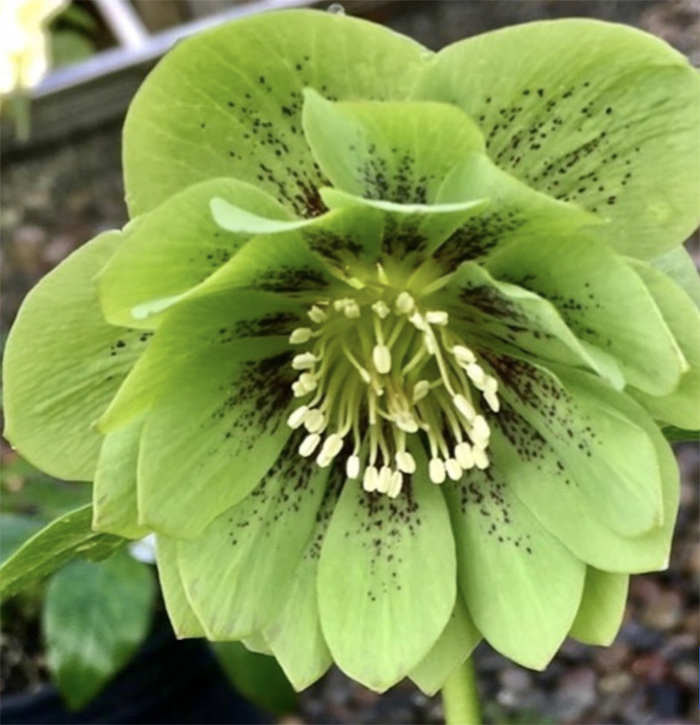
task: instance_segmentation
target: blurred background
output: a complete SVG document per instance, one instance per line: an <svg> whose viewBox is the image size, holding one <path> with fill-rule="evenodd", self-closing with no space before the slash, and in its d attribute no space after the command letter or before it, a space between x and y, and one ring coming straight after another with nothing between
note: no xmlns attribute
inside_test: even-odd
<svg viewBox="0 0 700 725"><path fill-rule="evenodd" d="M307 3L282 0L87 0L70 3L49 25L53 60L50 72L31 94L31 136L21 141L6 112L1 123L0 233L2 240L2 339L3 343L25 293L45 274L77 247L104 230L126 223L120 161L120 132L127 104L148 70L175 40L202 27L249 12ZM568 641L545 673L535 673L508 662L483 643L474 654L486 721L502 723L695 723L699 721L698 677L700 558L698 489L700 458L697 445L681 444L676 447L683 478L680 513L669 571L632 578L624 626L612 647L599 649ZM510 24L555 17L584 16L630 24L663 38L700 66L700 3L694 0L558 0L426 0L381 2L346 0L344 9L401 31L434 50L462 38ZM333 671L295 700L273 676L264 677L260 686L239 688L277 716L239 715L247 719L187 719L139 720L145 722L246 722L257 716L287 723L441 723L443 715L439 698L427 698L406 681L380 697ZM89 500L88 486L54 481L35 471L3 442L2 453L2 558L44 522ZM40 690L49 676L37 597L3 607L1 646L0 690L6 703L14 693ZM698 237L687 242L697 264L700 259ZM0 709L4 722L19 722ZM88 718L79 722L120 722Z"/></svg>

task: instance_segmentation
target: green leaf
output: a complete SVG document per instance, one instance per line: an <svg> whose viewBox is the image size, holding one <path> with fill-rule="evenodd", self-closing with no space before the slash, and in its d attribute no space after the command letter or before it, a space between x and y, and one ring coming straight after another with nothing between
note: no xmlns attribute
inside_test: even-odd
<svg viewBox="0 0 700 725"><path fill-rule="evenodd" d="M267 194L251 185L231 179L211 179L183 190L166 200L149 214L140 219L126 241L98 276L99 295L104 315L111 323L133 327L154 328L161 322L164 310L189 296L209 277L233 257L247 240L249 235L227 233L212 218L210 203L215 196L233 202L248 213L261 214L275 220L289 220L291 215Z"/></svg>
<svg viewBox="0 0 700 725"><path fill-rule="evenodd" d="M315 216L321 208L316 190L325 183L301 134L302 89L311 87L331 98L399 99L407 96L428 51L413 41L373 23L323 12L293 10L255 15L205 31L177 45L154 70L140 89L129 110L124 131L124 163L128 204L132 217L151 210L177 191L212 177L234 177L261 187L300 216Z"/></svg>
<svg viewBox="0 0 700 725"><path fill-rule="evenodd" d="M328 478L328 470L318 467L313 459L304 459L296 452L302 437L298 434L293 436L269 472L244 500L223 513L192 541L178 541L177 558L183 582L189 601L211 640L237 640L260 630L276 618L284 606L287 592L314 526L315 519Z"/></svg>
<svg viewBox="0 0 700 725"><path fill-rule="evenodd" d="M540 239L529 239L512 245L490 259L486 267L494 277L521 286L542 296L554 304L567 324L580 339L614 357L618 363L628 383L652 395L663 395L674 389L688 364L653 297L628 263L609 249L605 243L584 235L573 237L549 235Z"/></svg>
<svg viewBox="0 0 700 725"><path fill-rule="evenodd" d="M358 481L347 481L333 514L321 553L318 586L322 630L335 662L347 675L376 691L383 692L408 674L428 653L437 641L454 609L456 586L454 543L447 510L440 491L431 483L417 475L405 480L400 496L392 500L387 495L365 492ZM418 471L425 469L425 456L421 454Z"/></svg>
<svg viewBox="0 0 700 725"><path fill-rule="evenodd" d="M486 138L489 155L501 167L536 189L581 206L611 222L601 233L616 250L640 258L651 258L683 242L697 225L700 217L700 78L685 57L660 40L632 28L582 18L517 25L455 43L427 62L414 97L454 103L477 121Z"/></svg>
<svg viewBox="0 0 700 725"><path fill-rule="evenodd" d="M457 546L457 562L460 589L474 623L483 636L495 649L519 664L536 669L544 669L556 652L569 630L579 606L585 574L585 565L543 527L537 519L514 495L511 484L494 462L484 472L474 469L459 481L443 485Z"/></svg>
<svg viewBox="0 0 700 725"><path fill-rule="evenodd" d="M143 424L143 419L138 419L122 428L107 434L101 449L95 476L93 500L94 509L93 520L93 528L97 531L114 534L136 540L149 534L149 529L138 524L137 494L137 469L140 437Z"/></svg>
<svg viewBox="0 0 700 725"><path fill-rule="evenodd" d="M214 643L213 650L222 667L236 689L247 698L262 708L277 715L282 715L297 711L297 696L274 658L248 651L243 644L236 642Z"/></svg>
<svg viewBox="0 0 700 725"><path fill-rule="evenodd" d="M628 591L629 575L600 571L588 566L581 603L569 635L582 642L594 645L608 645L612 643L622 623Z"/></svg>
<svg viewBox="0 0 700 725"><path fill-rule="evenodd" d="M76 556L80 556L96 561L109 557L126 542L123 538L110 535L93 532L91 528L92 514L92 506L86 506L54 521L22 545L0 568L0 600L3 601L13 596L33 581L51 573Z"/></svg>
<svg viewBox="0 0 700 725"><path fill-rule="evenodd" d="M474 649L481 640L481 635L471 619L461 596L457 596L455 608L442 634L426 657L409 674L410 679L426 694L431 696L436 694L443 686L448 678L471 654Z"/></svg>
<svg viewBox="0 0 700 725"><path fill-rule="evenodd" d="M177 540L162 536L156 536L156 556L159 579L167 613L174 631L178 638L190 638L205 637L205 632L187 597L182 581L177 559Z"/></svg>
<svg viewBox="0 0 700 725"><path fill-rule="evenodd" d="M145 338L138 332L110 326L104 321L98 305L93 278L117 249L123 237L120 232L105 232L77 251L41 281L27 296L10 333L5 351L3 372L5 388L4 402L7 421L5 435L33 464L58 478L69 480L92 480L102 439L92 425L106 408L124 377L144 348Z"/></svg>
<svg viewBox="0 0 700 725"><path fill-rule="evenodd" d="M3 513L0 513L0 563L4 563L16 550L35 534L45 525L44 521L36 517L12 513Z"/></svg>
<svg viewBox="0 0 700 725"><path fill-rule="evenodd" d="M657 397L633 390L629 393L643 405L652 416L664 422L680 428L695 430L700 428L700 364L700 313L686 292L667 275L644 263L633 262L632 267L641 278L655 302L688 364L688 368L682 375L676 388L666 395Z"/></svg>
<svg viewBox="0 0 700 725"><path fill-rule="evenodd" d="M155 588L152 574L148 566L135 561L124 551L101 563L73 561L54 576L49 584L43 616L43 624L47 646L47 658L52 677L63 697L71 709L79 709L87 704L130 659L146 635L151 619Z"/></svg>
<svg viewBox="0 0 700 725"><path fill-rule="evenodd" d="M467 115L454 106L434 103L357 101L334 103L325 99L311 88L304 91L303 124L304 132L315 158L323 172L337 189L360 197L409 204L427 204L435 201L444 177L466 154L484 151L484 140L477 127Z"/></svg>

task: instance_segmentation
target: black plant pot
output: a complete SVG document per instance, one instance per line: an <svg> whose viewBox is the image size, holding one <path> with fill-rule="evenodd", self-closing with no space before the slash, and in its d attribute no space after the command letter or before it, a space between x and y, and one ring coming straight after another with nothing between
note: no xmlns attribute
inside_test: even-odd
<svg viewBox="0 0 700 725"><path fill-rule="evenodd" d="M151 633L131 662L99 695L82 710L74 712L67 709L53 686L47 686L34 693L3 696L0 706L0 721L5 725L133 725L199 724L204 725L250 724L269 723L271 719L233 690L206 642L199 640L177 641L166 618L159 618Z"/></svg>

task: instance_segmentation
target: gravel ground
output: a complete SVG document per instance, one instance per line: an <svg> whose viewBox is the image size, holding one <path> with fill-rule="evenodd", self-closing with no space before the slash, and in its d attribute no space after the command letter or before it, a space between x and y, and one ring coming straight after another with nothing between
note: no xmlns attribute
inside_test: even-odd
<svg viewBox="0 0 700 725"><path fill-rule="evenodd" d="M545 673L537 673L515 666L483 644L475 654L485 717L491 723L696 723L699 719L698 699L699 593L700 566L698 481L700 477L700 455L697 446L684 444L676 449L683 475L682 502L670 569L665 573L633 577L624 625L612 647L596 649L568 641ZM25 293L37 280L76 247L104 229L122 225L126 218L119 160L119 122L52 148L44 148L4 161L0 207L0 234L3 240L2 297L2 329L7 330ZM435 49L464 36L516 22L547 17L583 15L635 24L667 39L700 66L700 4L693 2L584 1L541 2L533 0L454 2L424 2L394 3L374 16ZM287 725L297 723L442 723L442 708L437 698L428 698L404 682L381 697L355 684L333 670L323 680L302 695L300 716L286 719ZM691 246L697 258L697 238Z"/></svg>

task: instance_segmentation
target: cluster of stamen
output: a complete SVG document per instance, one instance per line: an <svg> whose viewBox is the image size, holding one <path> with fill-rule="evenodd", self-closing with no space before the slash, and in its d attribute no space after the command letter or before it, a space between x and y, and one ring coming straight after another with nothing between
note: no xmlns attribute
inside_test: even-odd
<svg viewBox="0 0 700 725"><path fill-rule="evenodd" d="M496 379L483 369L472 350L450 329L448 312L437 310L420 310L413 297L406 290L392 298L361 301L351 298L319 302L309 310L310 325L293 330L289 343L305 348L293 358L292 367L300 373L291 388L302 404L290 414L287 423L293 429L305 428L307 434L298 448L303 457L315 455L318 466L327 467L346 448L346 472L349 479L362 479L364 489L396 497L402 489L404 474L413 474L417 461L408 449L411 436L424 435L429 447L428 475L435 484L458 479L470 468L487 469L490 426L478 410L481 398L494 413L499 409Z"/></svg>

